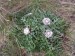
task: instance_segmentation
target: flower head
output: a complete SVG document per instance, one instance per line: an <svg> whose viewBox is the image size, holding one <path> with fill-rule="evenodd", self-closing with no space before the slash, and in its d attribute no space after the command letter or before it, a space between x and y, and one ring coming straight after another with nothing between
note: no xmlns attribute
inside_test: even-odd
<svg viewBox="0 0 75 56"><path fill-rule="evenodd" d="M25 28L24 29L24 34L27 35L31 32L30 31L28 27L27 27Z"/></svg>
<svg viewBox="0 0 75 56"><path fill-rule="evenodd" d="M50 25L51 21L49 18L44 18L42 21L44 25Z"/></svg>
<svg viewBox="0 0 75 56"><path fill-rule="evenodd" d="M46 30L44 34L46 35L44 36L48 38L52 37L53 33L51 30Z"/></svg>

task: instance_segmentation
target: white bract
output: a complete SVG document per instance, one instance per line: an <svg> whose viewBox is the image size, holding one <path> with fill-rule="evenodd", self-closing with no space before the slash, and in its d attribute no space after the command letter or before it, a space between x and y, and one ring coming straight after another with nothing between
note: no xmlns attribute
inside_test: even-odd
<svg viewBox="0 0 75 56"><path fill-rule="evenodd" d="M44 36L48 38L52 37L53 33L51 30L46 30L44 34L46 35Z"/></svg>
<svg viewBox="0 0 75 56"><path fill-rule="evenodd" d="M50 25L51 21L50 18L44 18L42 21L44 25Z"/></svg>
<svg viewBox="0 0 75 56"><path fill-rule="evenodd" d="M27 27L25 28L24 29L24 34L27 35L31 32L30 31L28 27Z"/></svg>
<svg viewBox="0 0 75 56"><path fill-rule="evenodd" d="M10 1L12 0L7 0Z"/></svg>
<svg viewBox="0 0 75 56"><path fill-rule="evenodd" d="M7 20L5 21L9 21L11 20Z"/></svg>
<svg viewBox="0 0 75 56"><path fill-rule="evenodd" d="M33 15L32 14L32 13L28 13L27 16Z"/></svg>

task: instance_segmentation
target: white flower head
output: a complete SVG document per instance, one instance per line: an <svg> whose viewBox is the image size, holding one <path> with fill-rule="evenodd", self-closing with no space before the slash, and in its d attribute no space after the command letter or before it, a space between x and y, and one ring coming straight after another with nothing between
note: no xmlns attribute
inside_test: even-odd
<svg viewBox="0 0 75 56"><path fill-rule="evenodd" d="M50 18L44 18L42 21L44 25L50 25L51 21Z"/></svg>
<svg viewBox="0 0 75 56"><path fill-rule="evenodd" d="M47 29L44 34L46 35L44 36L48 38L52 37L53 33L52 31Z"/></svg>
<svg viewBox="0 0 75 56"><path fill-rule="evenodd" d="M28 27L27 27L25 28L24 29L24 34L27 35L31 32L30 31Z"/></svg>

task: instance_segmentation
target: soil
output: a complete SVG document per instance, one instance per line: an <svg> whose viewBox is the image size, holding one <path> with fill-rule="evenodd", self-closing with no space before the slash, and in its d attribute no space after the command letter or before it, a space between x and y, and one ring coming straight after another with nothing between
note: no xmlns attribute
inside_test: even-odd
<svg viewBox="0 0 75 56"><path fill-rule="evenodd" d="M64 50L65 52L64 51L65 54L61 56L75 56L75 43L74 45L75 39L75 0L59 0L59 4L60 4L59 8L56 9L58 9L57 14L58 15L63 18L68 22L70 23L70 27L68 32L70 32L67 34L67 38L69 39L69 41L65 41L65 43L63 43Z"/></svg>

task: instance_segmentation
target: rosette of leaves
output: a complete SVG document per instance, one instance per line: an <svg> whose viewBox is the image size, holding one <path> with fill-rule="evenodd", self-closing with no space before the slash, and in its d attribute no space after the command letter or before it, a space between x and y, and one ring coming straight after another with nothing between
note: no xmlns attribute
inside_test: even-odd
<svg viewBox="0 0 75 56"><path fill-rule="evenodd" d="M40 51L38 52L44 51L46 54L46 56L59 56L60 51L62 51L62 38L61 40L62 35L64 35L68 26L68 23L67 25L66 21L55 15L51 12L50 11L46 11L38 7L37 8L33 8L33 6L31 7L29 7L25 10L16 14L15 17L14 24L15 22L15 24L10 32L10 35L14 37L15 37L15 38L19 44L21 46L19 47L24 47L25 48L27 52ZM53 34L50 38L46 38L44 34L44 33L46 29L50 29L53 33ZM47 18L45 17L50 18L51 22L51 24L49 25L44 25L42 21L44 18ZM23 31L25 27L28 27L30 29L30 33L27 35L25 35ZM33 14L28 14L31 13Z"/></svg>
<svg viewBox="0 0 75 56"><path fill-rule="evenodd" d="M39 51L45 51L46 52L46 56L51 56L49 55L54 56L58 56L60 52L62 49L61 47L62 43L61 35L64 34L65 34L66 28L67 30L68 25L64 20L50 12L39 9L37 9L29 11L33 14L29 15L28 14L29 12L23 15L21 16L23 17L19 17L20 15L19 13L17 17L16 15L16 18L14 22L15 22L15 24L11 32L11 36L16 36L14 37L18 40L16 41L19 42L20 46L25 48L28 52ZM46 29L49 29L53 31L53 36L52 37L48 38L45 37L44 33ZM45 18L46 17L50 18L51 22L52 21L50 25L47 26L42 23L43 18ZM27 27L30 29L30 34L26 35L24 34L23 30L26 26Z"/></svg>

